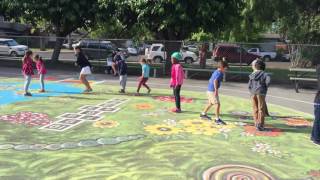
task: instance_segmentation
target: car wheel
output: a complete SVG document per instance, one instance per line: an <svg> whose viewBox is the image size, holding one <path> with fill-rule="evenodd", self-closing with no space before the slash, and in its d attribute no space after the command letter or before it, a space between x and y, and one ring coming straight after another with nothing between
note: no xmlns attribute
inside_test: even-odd
<svg viewBox="0 0 320 180"><path fill-rule="evenodd" d="M161 63L163 60L163 58L158 56L156 57L154 57L154 62L157 63Z"/></svg>
<svg viewBox="0 0 320 180"><path fill-rule="evenodd" d="M17 57L18 56L17 52L13 51L10 53L11 58L12 57Z"/></svg>
<svg viewBox="0 0 320 180"><path fill-rule="evenodd" d="M193 63L193 59L189 57L187 58L185 58L185 63L188 64L192 64Z"/></svg>
<svg viewBox="0 0 320 180"><path fill-rule="evenodd" d="M271 61L271 57L269 56L264 56L263 59L266 63L267 62Z"/></svg>

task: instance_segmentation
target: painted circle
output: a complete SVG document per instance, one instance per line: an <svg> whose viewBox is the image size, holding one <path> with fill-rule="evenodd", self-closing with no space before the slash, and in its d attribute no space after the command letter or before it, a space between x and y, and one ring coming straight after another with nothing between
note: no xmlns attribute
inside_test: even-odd
<svg viewBox="0 0 320 180"><path fill-rule="evenodd" d="M253 167L242 165L220 165L222 166L217 166L210 168L203 173L203 180L216 180L220 179L227 180L275 180L275 178L262 170Z"/></svg>

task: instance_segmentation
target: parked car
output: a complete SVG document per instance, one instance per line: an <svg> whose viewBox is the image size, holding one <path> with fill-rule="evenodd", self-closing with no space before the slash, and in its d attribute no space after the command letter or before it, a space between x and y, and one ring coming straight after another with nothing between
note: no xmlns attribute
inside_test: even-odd
<svg viewBox="0 0 320 180"><path fill-rule="evenodd" d="M192 52L197 53L199 52L199 47L195 45L186 45L182 48Z"/></svg>
<svg viewBox="0 0 320 180"><path fill-rule="evenodd" d="M82 40L77 43L72 45L74 47L79 46L87 56L89 60L94 60L92 59L99 60L104 60L111 55L113 51L117 49L116 48L114 44L113 44L109 41L100 41L86 40Z"/></svg>
<svg viewBox="0 0 320 180"><path fill-rule="evenodd" d="M14 57L20 56L24 56L25 52L28 50L28 46L18 44L14 39L6 39L0 38L0 54L2 55L6 55Z"/></svg>
<svg viewBox="0 0 320 180"><path fill-rule="evenodd" d="M256 58L260 58L260 56L253 54L249 53L239 46L230 44L222 45L217 44L213 50L212 58L216 61L220 60L224 57L226 58L229 63L244 63L248 65L250 65Z"/></svg>
<svg viewBox="0 0 320 180"><path fill-rule="evenodd" d="M263 58L264 61L270 61L275 59L277 55L277 53L275 52L269 52L265 51L260 48L252 48L248 50L248 52L259 56Z"/></svg>
<svg viewBox="0 0 320 180"><path fill-rule="evenodd" d="M138 55L138 51L136 47L131 46L130 45L127 49L129 55L133 56L137 56Z"/></svg>
<svg viewBox="0 0 320 180"><path fill-rule="evenodd" d="M145 50L145 54L146 58L154 61L155 62L159 63L164 62L167 56L167 52L166 52L163 44L152 44L150 48L148 48ZM198 60L198 58L196 54L194 52L181 50L180 52L181 52L183 59L180 61L190 64Z"/></svg>

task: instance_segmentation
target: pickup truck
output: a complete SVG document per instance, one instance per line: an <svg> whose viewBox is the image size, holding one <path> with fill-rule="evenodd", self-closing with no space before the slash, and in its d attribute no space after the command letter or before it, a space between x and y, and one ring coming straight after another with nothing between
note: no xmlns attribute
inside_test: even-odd
<svg viewBox="0 0 320 180"><path fill-rule="evenodd" d="M152 60L157 63L161 63L165 61L167 56L167 53L163 44L152 44L150 48L146 48L145 51L145 57L148 59ZM194 52L181 50L180 53L182 54L182 58L183 57L181 61L186 63L189 64L190 64L198 60L198 58L196 54Z"/></svg>
<svg viewBox="0 0 320 180"><path fill-rule="evenodd" d="M249 53L254 54L259 56L265 61L269 61L276 58L276 54L277 56L276 52L268 52L261 50L263 49L257 48L252 48L248 50Z"/></svg>

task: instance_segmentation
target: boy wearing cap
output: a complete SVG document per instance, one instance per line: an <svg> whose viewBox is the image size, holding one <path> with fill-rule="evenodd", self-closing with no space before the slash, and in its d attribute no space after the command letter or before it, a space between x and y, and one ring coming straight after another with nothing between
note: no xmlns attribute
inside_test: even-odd
<svg viewBox="0 0 320 180"><path fill-rule="evenodd" d="M172 109L171 111L175 113L181 113L181 109L180 94L181 87L183 83L184 75L184 73L183 68L179 62L181 59L182 61L182 57L181 53L177 52L174 52L171 56L171 64L172 62L171 74L170 87L173 88L173 93L175 98L175 102L176 108Z"/></svg>
<svg viewBox="0 0 320 180"><path fill-rule="evenodd" d="M252 66L253 72L249 77L249 90L252 98L253 108L253 117L255 122L255 126L258 131L263 131L264 129L264 122L266 114L266 102L265 100L269 84L270 84L270 77L266 72L265 74L264 70L266 66L264 62L259 59L252 62Z"/></svg>
<svg viewBox="0 0 320 180"><path fill-rule="evenodd" d="M221 83L222 82L224 73L228 67L228 63L224 60L223 60L219 62L218 69L213 72L211 77L209 81L208 89L207 93L208 99L208 104L200 115L201 118L211 120L211 117L208 116L207 113L212 106L215 105L216 105L215 111L216 119L215 117L215 122L220 125L226 125L226 123L220 119L220 107L219 90Z"/></svg>

